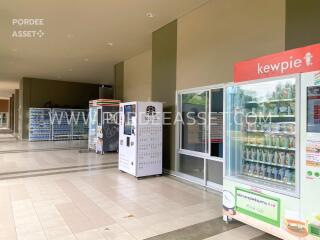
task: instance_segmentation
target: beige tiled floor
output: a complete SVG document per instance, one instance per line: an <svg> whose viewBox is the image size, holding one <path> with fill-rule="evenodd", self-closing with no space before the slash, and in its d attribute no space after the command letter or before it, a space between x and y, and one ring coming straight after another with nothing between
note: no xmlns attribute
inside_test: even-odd
<svg viewBox="0 0 320 240"><path fill-rule="evenodd" d="M143 239L219 216L221 212L221 200L220 196L197 189L166 177L149 178L139 181L128 175L119 173L117 169L109 169L90 172L82 172L12 180L5 180L0 182L0 239L33 239L79 239Z"/></svg>
<svg viewBox="0 0 320 240"><path fill-rule="evenodd" d="M143 239L209 220L221 216L221 198L219 194L211 193L177 181L169 177L154 177L138 180L128 174L120 173L116 167L102 170L74 172L69 173L5 180L0 180L0 240L92 240L132 240ZM64 167L85 164L91 164L113 162L117 160L117 154L98 155L91 153L80 153L74 150L66 151L11 153L0 153L0 166L1 172L30 170L54 167ZM249 227L237 230L241 235L245 240L248 233L248 239L262 233ZM221 239L227 239L228 234L224 233Z"/></svg>

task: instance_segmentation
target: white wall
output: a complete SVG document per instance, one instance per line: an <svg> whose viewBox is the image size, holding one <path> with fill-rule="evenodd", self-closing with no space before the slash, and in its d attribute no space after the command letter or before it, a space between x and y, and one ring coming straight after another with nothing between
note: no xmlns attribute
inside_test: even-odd
<svg viewBox="0 0 320 240"><path fill-rule="evenodd" d="M151 100L151 92L152 70L152 51L150 50L124 61L124 92L123 90L124 97L124 101L144 101Z"/></svg>
<svg viewBox="0 0 320 240"><path fill-rule="evenodd" d="M233 67L234 63L240 61L276 52L285 50L285 0L210 0L208 3L179 19L178 20L177 70L177 90L188 88L209 85L217 83L228 82L233 81Z"/></svg>

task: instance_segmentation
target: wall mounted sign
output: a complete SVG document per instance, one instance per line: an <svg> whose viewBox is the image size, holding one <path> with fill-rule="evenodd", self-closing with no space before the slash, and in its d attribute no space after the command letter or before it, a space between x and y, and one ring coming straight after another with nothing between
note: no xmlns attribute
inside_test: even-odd
<svg viewBox="0 0 320 240"><path fill-rule="evenodd" d="M306 72L316 71L320 69L320 44L317 44L305 47L286 51L265 56L262 57L236 63L234 67L234 82L241 82L260 79L273 77L292 74Z"/></svg>

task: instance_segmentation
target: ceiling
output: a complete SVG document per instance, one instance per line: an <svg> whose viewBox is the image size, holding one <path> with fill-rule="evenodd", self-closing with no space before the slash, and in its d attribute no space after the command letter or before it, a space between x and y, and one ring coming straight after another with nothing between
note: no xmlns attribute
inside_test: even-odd
<svg viewBox="0 0 320 240"><path fill-rule="evenodd" d="M58 80L112 84L113 80L113 65L151 48L152 32L166 24L207 2L207 0L84 0L30 0L26 1L16 0L1 0L0 9L0 34L1 38L0 51L0 89L13 89L18 88L18 81L23 77L32 77ZM46 34L42 37L20 38L12 36L20 30L42 31ZM19 18L32 19L43 19L44 25L13 25L12 21ZM153 17L147 17L148 13L152 13Z"/></svg>

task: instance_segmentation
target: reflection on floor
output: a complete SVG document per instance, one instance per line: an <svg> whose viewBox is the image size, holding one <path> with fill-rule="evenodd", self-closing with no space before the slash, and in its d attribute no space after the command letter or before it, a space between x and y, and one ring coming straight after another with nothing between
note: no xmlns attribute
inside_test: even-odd
<svg viewBox="0 0 320 240"><path fill-rule="evenodd" d="M176 180L170 177L152 177L138 180L117 170L117 154L97 155L93 153L81 153L75 150L59 150L53 151L14 153L0 153L0 168L2 173L1 177L8 176L3 172L8 171L17 173L16 178L0 180L0 240L92 240L124 240L153 238L158 239L188 239L192 240L209 239L236 239L245 240L265 236L262 232L236 222L229 225L224 224L221 219L221 195L207 192Z"/></svg>
<svg viewBox="0 0 320 240"><path fill-rule="evenodd" d="M23 152L7 154L0 154L0 179L8 179L20 177L24 177L48 175L66 173L78 171L91 171L97 169L103 169L117 166L117 154L108 154L107 158L104 156L93 153L80 153L79 150L67 150L61 151L47 151L27 152Z"/></svg>
<svg viewBox="0 0 320 240"><path fill-rule="evenodd" d="M16 139L12 133L12 131L6 128L0 128L0 143L5 142L12 141L16 141Z"/></svg>
<svg viewBox="0 0 320 240"><path fill-rule="evenodd" d="M3 140L0 145L0 154L4 152L20 152L31 151L46 150L67 149L79 149L84 148L86 149L88 145L87 141L83 140L69 141L51 141L35 142L23 141L19 141L15 139L12 139L12 135L11 134L11 138L1 138L5 140ZM0 134L0 136L4 135L5 134Z"/></svg>

